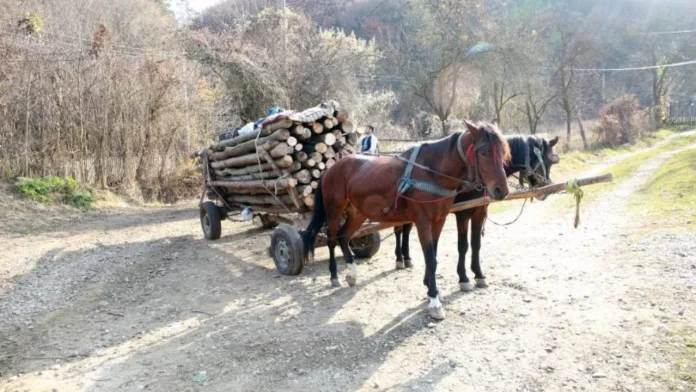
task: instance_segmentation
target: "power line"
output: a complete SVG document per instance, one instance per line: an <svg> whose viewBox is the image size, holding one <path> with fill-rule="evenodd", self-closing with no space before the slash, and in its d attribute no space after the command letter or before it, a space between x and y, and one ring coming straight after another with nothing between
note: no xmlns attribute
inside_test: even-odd
<svg viewBox="0 0 696 392"><path fill-rule="evenodd" d="M638 67L616 68L573 68L574 71L593 72L603 72L607 71L618 72L625 71L646 70L676 67L692 65L696 64L696 60L689 60L689 61L667 64L663 65L645 66Z"/></svg>
<svg viewBox="0 0 696 392"><path fill-rule="evenodd" d="M655 32L635 33L637 35L664 35L677 34L681 34L696 33L696 29L692 30L683 30L669 31Z"/></svg>

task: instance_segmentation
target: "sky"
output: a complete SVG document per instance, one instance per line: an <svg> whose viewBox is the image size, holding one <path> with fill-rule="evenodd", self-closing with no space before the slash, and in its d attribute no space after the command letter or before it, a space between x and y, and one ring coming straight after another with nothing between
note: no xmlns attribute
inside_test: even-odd
<svg viewBox="0 0 696 392"><path fill-rule="evenodd" d="M189 4L193 10L201 12L200 11L217 3L221 1L222 0L189 0Z"/></svg>

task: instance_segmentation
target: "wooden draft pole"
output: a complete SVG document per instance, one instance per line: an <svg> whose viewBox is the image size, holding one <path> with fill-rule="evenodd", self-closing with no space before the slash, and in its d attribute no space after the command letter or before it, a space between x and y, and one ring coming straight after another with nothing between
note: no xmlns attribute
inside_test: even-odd
<svg viewBox="0 0 696 392"><path fill-rule="evenodd" d="M483 197L463 202L453 204L450 210L450 214L460 211L498 202L505 201L530 198L538 196L556 193L566 190L566 183L558 183L531 190L510 193L504 200L495 200L488 197ZM367 224L354 233L351 239L360 237L389 228L403 225L411 222L376 222ZM599 183L610 182L614 179L611 173L599 176L582 178L577 180L578 185L585 186Z"/></svg>

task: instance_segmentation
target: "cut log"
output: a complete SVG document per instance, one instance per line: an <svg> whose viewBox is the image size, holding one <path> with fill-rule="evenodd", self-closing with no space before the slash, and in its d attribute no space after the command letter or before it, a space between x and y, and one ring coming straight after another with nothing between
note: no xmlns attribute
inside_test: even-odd
<svg viewBox="0 0 696 392"><path fill-rule="evenodd" d="M294 154L295 159L299 162L305 162L308 158L308 154L302 151L299 151Z"/></svg>
<svg viewBox="0 0 696 392"><path fill-rule="evenodd" d="M262 164L259 167L258 161L254 162L248 166L243 168L237 169L224 169L228 176L229 175L233 176L238 175L243 175L251 173L255 173L274 170L274 166L268 163L261 159ZM285 156L278 159L274 160L274 165L279 168L288 168L292 166L293 160L291 156Z"/></svg>
<svg viewBox="0 0 696 392"><path fill-rule="evenodd" d="M317 152L313 152L308 155L310 159L312 159L316 162L323 162L323 156L321 153Z"/></svg>
<svg viewBox="0 0 696 392"><path fill-rule="evenodd" d="M349 116L347 111L345 110L339 110L336 115L336 119L337 123L342 124L347 120Z"/></svg>
<svg viewBox="0 0 696 392"><path fill-rule="evenodd" d="M308 184L310 183L312 179L312 175L310 171L306 169L304 169L292 174L293 178L302 184Z"/></svg>
<svg viewBox="0 0 696 392"><path fill-rule="evenodd" d="M357 134L353 132L354 133L345 133L344 136L346 140L347 143L354 146L355 145L357 144L358 139Z"/></svg>
<svg viewBox="0 0 696 392"><path fill-rule="evenodd" d="M278 142L285 141L290 139L290 132L285 129L280 129L265 137L255 138L232 147L226 147L223 151L215 153L209 156L213 160L222 160L231 157L237 156L251 152L256 151L257 146L264 145L275 146L268 142L274 141ZM292 138L296 144L297 142L295 138Z"/></svg>
<svg viewBox="0 0 696 392"><path fill-rule="evenodd" d="M226 170L215 170L216 180L219 181L245 181L252 180L275 179L281 177L283 173L271 172L263 172L240 175L234 176L230 175L226 172L227 168Z"/></svg>
<svg viewBox="0 0 696 392"><path fill-rule="evenodd" d="M316 168L322 171L326 169L326 164L324 162L319 162L316 166L318 167Z"/></svg>
<svg viewBox="0 0 696 392"><path fill-rule="evenodd" d="M349 121L347 120L341 124L341 130L346 134L355 133L354 130L354 125Z"/></svg>
<svg viewBox="0 0 696 392"><path fill-rule="evenodd" d="M330 147L329 147L326 152L323 153L324 158L329 159L333 159L336 157L336 153L334 149Z"/></svg>
<svg viewBox="0 0 696 392"><path fill-rule="evenodd" d="M295 127L293 133L299 140L304 140L309 139L312 135L312 131L309 129L300 124Z"/></svg>
<svg viewBox="0 0 696 392"><path fill-rule="evenodd" d="M322 154L324 153L328 150L328 146L324 143L320 142L315 144L314 149L317 153L318 152Z"/></svg>
<svg viewBox="0 0 696 392"><path fill-rule="evenodd" d="M322 171L318 169L315 169L311 171L311 174L313 178L318 179L321 177Z"/></svg>
<svg viewBox="0 0 696 392"><path fill-rule="evenodd" d="M295 137L289 136L286 141L286 142L289 146L293 146L293 147L297 145L298 144L298 140ZM275 133L279 132L281 131L278 131ZM286 129L285 131L287 131ZM289 135L289 132L288 133Z"/></svg>
<svg viewBox="0 0 696 392"><path fill-rule="evenodd" d="M308 195L303 198L303 201L306 206L311 209L313 209L314 205L314 196L312 195Z"/></svg>
<svg viewBox="0 0 696 392"><path fill-rule="evenodd" d="M312 188L313 189L317 189L319 185L319 181L312 181L311 180L310 185Z"/></svg>
<svg viewBox="0 0 696 392"><path fill-rule="evenodd" d="M301 143L297 143L294 147L295 151L302 151L304 147L305 146Z"/></svg>
<svg viewBox="0 0 696 392"><path fill-rule="evenodd" d="M252 209L254 205L285 205L287 206L294 205L292 198L288 195L279 195L274 197L273 195L230 195L225 197L227 201L233 203L239 203L251 205Z"/></svg>
<svg viewBox="0 0 696 392"><path fill-rule="evenodd" d="M308 159L302 163L303 167L308 168L310 169L315 167L317 165L316 161L310 158Z"/></svg>
<svg viewBox="0 0 696 392"><path fill-rule="evenodd" d="M261 137L270 135L273 131L269 128L264 128L259 130L243 135L231 139L225 140L213 145L212 150L217 151L222 151L227 147L231 147L248 141L256 139L257 137Z"/></svg>
<svg viewBox="0 0 696 392"><path fill-rule="evenodd" d="M328 130L333 128L336 124L334 118L330 117L327 117L323 122L324 128Z"/></svg>
<svg viewBox="0 0 696 392"><path fill-rule="evenodd" d="M326 168L327 169L328 169L333 166L336 162L334 159L328 159L325 164Z"/></svg>
<svg viewBox="0 0 696 392"><path fill-rule="evenodd" d="M303 197L311 195L313 192L313 188L309 185L302 185L297 187L300 197Z"/></svg>
<svg viewBox="0 0 696 392"><path fill-rule="evenodd" d="M272 191L275 189L285 189L296 186L297 182L294 178L288 178L284 179L280 179L266 181L262 180L242 181L211 181L210 186L229 188L227 189L252 190L264 190L269 189Z"/></svg>
<svg viewBox="0 0 696 392"><path fill-rule="evenodd" d="M259 157L258 153L265 150L265 147L260 146L257 150L257 152L214 162L211 163L211 166L216 169L231 167L239 167L248 166L259 163ZM280 158L286 155L290 155L295 150L285 143L280 143L268 151L268 154L273 158ZM262 158L261 160L262 164L264 162Z"/></svg>
<svg viewBox="0 0 696 392"><path fill-rule="evenodd" d="M331 146L336 143L336 138L334 134L332 133L325 133L321 135L316 139L318 140L327 146Z"/></svg>
<svg viewBox="0 0 696 392"><path fill-rule="evenodd" d="M323 125L319 122L315 122L313 123L312 124L312 132L316 134L320 134L323 133L324 129Z"/></svg>

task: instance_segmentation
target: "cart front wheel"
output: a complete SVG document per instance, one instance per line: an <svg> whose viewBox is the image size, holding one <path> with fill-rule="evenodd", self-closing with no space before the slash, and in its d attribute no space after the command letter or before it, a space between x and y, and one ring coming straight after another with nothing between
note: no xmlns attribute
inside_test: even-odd
<svg viewBox="0 0 696 392"><path fill-rule="evenodd" d="M275 229L271 238L271 254L278 272L284 275L298 275L302 270L304 266L303 253L303 243L299 232L295 227L287 225L282 225Z"/></svg>
<svg viewBox="0 0 696 392"><path fill-rule="evenodd" d="M216 240L220 238L221 234L221 221L222 219L219 207L215 203L208 201L201 205L200 210L200 219L204 237L209 240Z"/></svg>
<svg viewBox="0 0 696 392"><path fill-rule="evenodd" d="M349 243L349 246L355 257L360 258L369 258L375 255L378 251L380 247L381 241L379 232L375 232L361 237L352 239Z"/></svg>

